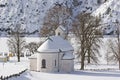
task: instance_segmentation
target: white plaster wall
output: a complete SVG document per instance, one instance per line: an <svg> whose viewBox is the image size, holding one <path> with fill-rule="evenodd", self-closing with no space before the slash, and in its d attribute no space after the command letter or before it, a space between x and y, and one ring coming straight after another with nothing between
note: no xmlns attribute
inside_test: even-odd
<svg viewBox="0 0 120 80"><path fill-rule="evenodd" d="M32 58L28 59L30 60L30 70L33 71L37 71L37 58Z"/></svg>
<svg viewBox="0 0 120 80"><path fill-rule="evenodd" d="M61 72L70 72L74 71L74 64L73 60L62 60L61 63Z"/></svg>
<svg viewBox="0 0 120 80"><path fill-rule="evenodd" d="M58 53L39 53L39 55L37 61L38 62L37 65L37 71L44 72L58 72L58 68L60 72L69 72L74 71L74 64L73 60L62 60L62 57L63 53L59 53L59 54L58 56ZM42 60L45 59L46 61L46 68L42 68ZM55 64L55 59L56 61L56 67ZM57 57L59 56L59 58Z"/></svg>
<svg viewBox="0 0 120 80"><path fill-rule="evenodd" d="M63 31L59 28L57 28L55 32L56 34L56 36L60 36L64 38L65 38L66 35L64 31ZM60 35L57 34L60 33Z"/></svg>
<svg viewBox="0 0 120 80"><path fill-rule="evenodd" d="M37 71L40 71L40 66L39 68L40 64L40 60L41 56L40 58L40 53L37 53Z"/></svg>
<svg viewBox="0 0 120 80"><path fill-rule="evenodd" d="M39 53L39 57L38 61L39 59L38 66L38 71L45 72L57 72L58 70L58 53ZM46 68L42 68L42 59L45 59L46 61ZM56 67L55 64L55 59L56 61Z"/></svg>

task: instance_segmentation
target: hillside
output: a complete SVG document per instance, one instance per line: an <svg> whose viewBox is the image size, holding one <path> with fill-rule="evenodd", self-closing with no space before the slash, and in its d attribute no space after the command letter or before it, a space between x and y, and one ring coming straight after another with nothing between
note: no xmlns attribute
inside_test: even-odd
<svg viewBox="0 0 120 80"><path fill-rule="evenodd" d="M114 34L115 34L115 32L117 29L120 21L119 16L120 18L120 0L109 0L107 1L105 1L107 2L102 4L102 6L101 4L99 8L96 9L98 10L96 10L92 13L96 16L99 16L100 14L102 21L102 25L104 28L105 33L104 31L104 33L109 35ZM117 22L119 23L116 23Z"/></svg>
<svg viewBox="0 0 120 80"><path fill-rule="evenodd" d="M0 36L7 36L10 29L10 28L14 27L15 24L20 23L26 30L27 37L28 36L37 36L39 35L39 31L42 26L43 21L44 17L45 16L47 11L55 5L58 4L64 5L70 8L72 12L72 18L73 18L78 14L81 12L86 12L95 13L95 15L101 14L104 21L105 20L107 23L106 19L110 18L109 20L113 19L109 16L112 15L112 18L116 12L120 12L119 11L117 7L119 7L119 2L117 2L118 0L86 0L0 0L0 32ZM107 11L105 10L109 10L108 7L110 7L110 12L109 13L104 15L104 13ZM101 12L102 9L102 14Z"/></svg>

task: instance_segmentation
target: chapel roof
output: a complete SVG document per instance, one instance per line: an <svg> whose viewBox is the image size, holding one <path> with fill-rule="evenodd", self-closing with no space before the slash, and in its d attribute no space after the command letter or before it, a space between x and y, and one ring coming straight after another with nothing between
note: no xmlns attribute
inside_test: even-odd
<svg viewBox="0 0 120 80"><path fill-rule="evenodd" d="M59 36L52 36L50 37L39 47L37 51L40 52L54 52L67 51L71 51L72 50L73 52L73 48L71 44L66 40L65 40Z"/></svg>
<svg viewBox="0 0 120 80"><path fill-rule="evenodd" d="M33 54L28 58L31 59L37 59L37 53Z"/></svg>

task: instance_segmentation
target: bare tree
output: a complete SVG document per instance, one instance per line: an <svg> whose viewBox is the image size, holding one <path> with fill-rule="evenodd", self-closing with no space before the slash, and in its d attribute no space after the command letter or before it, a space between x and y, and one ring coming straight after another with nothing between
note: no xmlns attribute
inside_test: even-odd
<svg viewBox="0 0 120 80"><path fill-rule="evenodd" d="M94 55L96 55L95 51L99 51L96 49L99 49L94 47L97 46L99 47L97 43L98 41L99 43L99 39L97 39L101 36L98 36L102 34L97 34L100 28L99 29L99 25L100 19L96 17L91 16L90 13L80 13L76 18L74 22L73 23L73 29L74 33L78 39L80 43L80 49L78 55L79 58L81 58L81 69L83 70L84 68L86 56L94 60L95 62L96 58L96 57L93 58ZM89 53L88 55L86 54Z"/></svg>
<svg viewBox="0 0 120 80"><path fill-rule="evenodd" d="M110 54L109 49L105 50L108 52L105 53L105 57L104 57L107 63L107 65L109 65L111 58L109 61L109 52Z"/></svg>
<svg viewBox="0 0 120 80"><path fill-rule="evenodd" d="M118 61L119 65L119 70L120 68L120 37L119 39L120 35L120 25L118 20L117 19L115 23L117 24L116 27L117 27L116 34L116 40L112 41L113 40L109 41L109 51L110 49L109 54L112 53L112 55L108 57L112 60L117 61Z"/></svg>
<svg viewBox="0 0 120 80"><path fill-rule="evenodd" d="M23 32L24 34L24 29L21 28L23 27L19 24L15 24L17 25L12 29L11 28L10 36L8 40L8 44L9 48L10 51L17 54L18 62L20 62L20 56L22 51L25 46L25 41L24 36Z"/></svg>
<svg viewBox="0 0 120 80"><path fill-rule="evenodd" d="M107 42L107 52L105 56L106 60L107 60L107 64L114 62L115 64L118 60L118 44L117 39L113 38L115 39L111 38L113 39L108 39Z"/></svg>
<svg viewBox="0 0 120 80"><path fill-rule="evenodd" d="M95 35L94 37L92 36L93 39L89 39L87 46L88 44L87 48L88 46L87 57L86 55L87 59L87 61L90 65L91 61L97 63L98 63L99 59L98 61L98 57L101 57L99 50L100 48L100 44L102 44L102 40L98 38L99 37Z"/></svg>
<svg viewBox="0 0 120 80"><path fill-rule="evenodd" d="M119 68L120 70L120 24L118 20L116 20L117 28L116 32L117 36L118 48L118 55L115 56L118 56Z"/></svg>
<svg viewBox="0 0 120 80"><path fill-rule="evenodd" d="M119 61L119 53L118 46L118 42L115 38L114 40L108 40L108 47L109 45L108 50L110 51L107 52L108 56L109 63L110 62L115 61L115 62Z"/></svg>
<svg viewBox="0 0 120 80"><path fill-rule="evenodd" d="M41 43L31 42L29 44L25 46L25 47L29 49L29 51L33 54L36 52L34 51L38 51L37 50L42 43L41 41Z"/></svg>
<svg viewBox="0 0 120 80"><path fill-rule="evenodd" d="M67 27L69 23L70 13L70 11L67 7L62 5L63 4L56 4L53 8L49 9L49 10L46 15L44 19L43 26L40 31L40 34L43 36L48 36L56 34L55 33L55 31L59 25L63 25L63 26Z"/></svg>

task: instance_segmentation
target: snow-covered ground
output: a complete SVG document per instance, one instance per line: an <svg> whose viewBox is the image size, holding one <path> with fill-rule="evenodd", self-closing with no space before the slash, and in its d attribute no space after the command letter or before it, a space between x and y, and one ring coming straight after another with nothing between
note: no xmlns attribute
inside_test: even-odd
<svg viewBox="0 0 120 80"><path fill-rule="evenodd" d="M109 70L118 70L118 64L108 64L110 65L104 64L87 64L89 65L85 65L85 70L92 70L96 71L103 70L101 71L106 70L106 71ZM79 64L75 64L74 68L76 69L74 70L79 70L80 69L80 65Z"/></svg>
<svg viewBox="0 0 120 80"><path fill-rule="evenodd" d="M49 73L37 72L33 72L27 71L24 73L19 77L15 78L11 78L10 80L119 80L120 78L120 71L75 71L71 73Z"/></svg>
<svg viewBox="0 0 120 80"><path fill-rule="evenodd" d="M21 58L21 62L17 62L17 58L15 57L10 58L10 61L6 62L0 62L0 76L7 77L5 76L9 76L13 74L17 74L22 71L26 69L28 69L29 66L28 65L29 63L27 58Z"/></svg>
<svg viewBox="0 0 120 80"><path fill-rule="evenodd" d="M74 80L72 79L77 80L119 80L120 76L120 71L118 69L118 65L88 65L84 68L87 70L84 71L80 70L78 70L80 66L81 65L76 64L78 65L75 65L75 71L70 73L60 73L62 72L58 73L59 72L55 73L47 73L39 72L29 71L29 61L27 58L21 58L21 62L17 62L16 58L14 58L16 57L10 58L10 61L6 63L4 63L4 67L2 62L0 62L0 75L6 76L9 75L13 74L18 73L25 69L28 69L28 70L19 76L17 77L10 78L9 80ZM107 69L109 68L114 69L116 70L98 70L94 71L88 70L86 69Z"/></svg>
<svg viewBox="0 0 120 80"><path fill-rule="evenodd" d="M0 76L7 76L18 73L26 69L28 69L26 72L17 77L10 78L9 80L74 80L72 79L77 80L119 80L120 78L120 71L118 70L118 66L117 64L113 65L106 65L106 61L105 63L101 65L101 63L97 65L86 65L85 67L85 71L78 70L80 69L80 65L79 64L75 64L75 71L70 73L49 73L37 72L29 71L29 61L28 58L21 58L21 62L17 62L17 58L15 57L11 58L10 57L10 61L5 63L1 62L0 63ZM7 47L6 40L8 39L4 38L0 38L1 48L4 48L0 50L3 51L1 50L5 51L8 50ZM27 43L35 41L36 42L38 42L40 38L27 38ZM104 59L100 61L104 62L105 61L104 58L105 50L104 52L103 50L101 55L104 56L100 59ZM105 49L103 46L102 50ZM106 41L105 39L104 41Z"/></svg>

